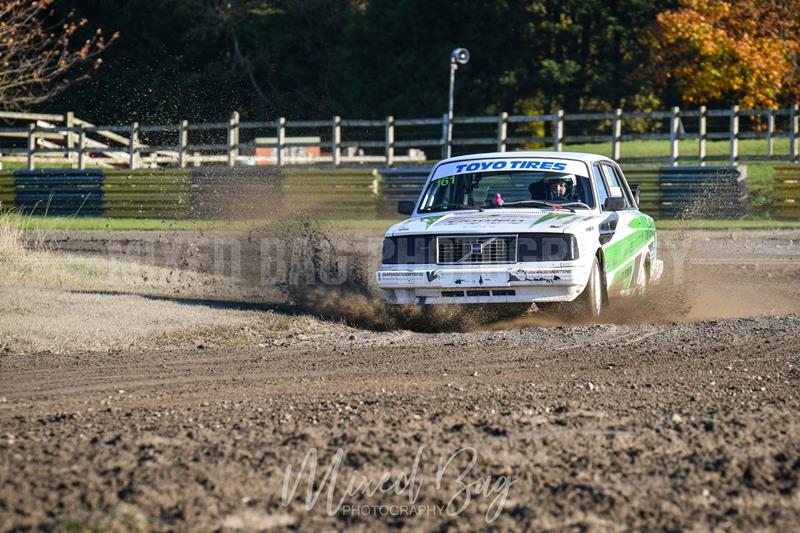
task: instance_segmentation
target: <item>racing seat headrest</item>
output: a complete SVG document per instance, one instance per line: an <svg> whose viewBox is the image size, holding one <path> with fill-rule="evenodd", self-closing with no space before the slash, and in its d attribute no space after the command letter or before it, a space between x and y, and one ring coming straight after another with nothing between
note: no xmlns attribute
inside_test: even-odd
<svg viewBox="0 0 800 533"><path fill-rule="evenodd" d="M535 181L528 186L528 190L530 194L532 199L543 199L547 197L547 186L545 182L541 181Z"/></svg>

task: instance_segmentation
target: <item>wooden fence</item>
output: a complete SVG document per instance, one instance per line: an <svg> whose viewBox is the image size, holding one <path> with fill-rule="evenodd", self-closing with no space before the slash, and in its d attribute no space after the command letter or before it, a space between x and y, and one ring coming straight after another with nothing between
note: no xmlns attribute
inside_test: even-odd
<svg viewBox="0 0 800 533"><path fill-rule="evenodd" d="M446 117L414 119L352 120L337 117L327 120L306 120L242 121L235 111L227 122L193 123L184 120L174 124L98 126L68 114L0 113L0 120L26 124L0 128L0 162L23 162L29 171L38 167L63 165L79 169L90 167L110 168L177 167L216 165L234 166L253 165L295 165L324 164L336 167L369 164L387 166L418 164L439 159L448 149ZM797 104L785 109L700 109L639 112L567 113L560 111L551 114L456 117L451 145L453 154L540 148L562 151L575 144L600 143L613 159L626 163L696 164L700 166L719 161L732 165L751 160L800 161L798 148L800 111ZM625 142L645 140L664 141L664 156L629 156L624 153ZM757 139L765 143L763 154L741 154L740 140ZM726 154L708 154L708 142L721 141L727 144ZM690 154L681 154L681 141L695 141L697 149ZM776 151L775 141L787 139L788 149ZM269 155L259 154L260 148L268 149Z"/></svg>

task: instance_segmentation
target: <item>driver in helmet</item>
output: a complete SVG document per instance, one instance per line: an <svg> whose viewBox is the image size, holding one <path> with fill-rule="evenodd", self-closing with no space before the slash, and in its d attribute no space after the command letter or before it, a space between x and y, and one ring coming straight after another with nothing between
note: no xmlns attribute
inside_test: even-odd
<svg viewBox="0 0 800 533"><path fill-rule="evenodd" d="M548 200L568 200L568 181L564 178L557 178L559 179L552 180L548 182L547 197Z"/></svg>

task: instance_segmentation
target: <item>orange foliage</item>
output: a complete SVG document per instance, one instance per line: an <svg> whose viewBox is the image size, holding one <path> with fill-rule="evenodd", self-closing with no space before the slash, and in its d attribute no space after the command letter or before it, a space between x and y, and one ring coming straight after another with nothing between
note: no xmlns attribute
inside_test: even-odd
<svg viewBox="0 0 800 533"><path fill-rule="evenodd" d="M745 108L774 107L781 102L795 102L800 96L800 0L736 0L732 1L710 0L681 0L679 9L661 13L648 37L652 52L651 72L657 84L676 87L686 104L704 104L714 102L738 104Z"/></svg>

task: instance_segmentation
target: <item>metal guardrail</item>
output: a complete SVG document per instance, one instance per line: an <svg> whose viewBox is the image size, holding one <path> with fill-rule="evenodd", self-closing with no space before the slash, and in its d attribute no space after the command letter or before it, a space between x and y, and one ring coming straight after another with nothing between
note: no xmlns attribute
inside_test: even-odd
<svg viewBox="0 0 800 533"><path fill-rule="evenodd" d="M643 163L677 165L695 161L700 166L721 161L732 166L747 160L770 160L799 162L800 112L797 104L783 109L705 109L685 110L675 107L668 111L637 112L567 113L561 110L551 114L460 117L453 118L454 138L448 147L447 134L447 115L437 118L366 120L346 119L336 116L329 120L291 120L281 117L273 121L242 121L235 111L227 122L194 123L184 120L173 124L97 126L77 118L71 112L61 115L0 112L0 119L31 122L25 126L0 128L0 154L0 161L24 162L29 170L42 165L67 165L80 169L90 166L135 168L163 166L179 167L213 165L260 165L331 164L335 166L374 164L390 167L436 160L451 149L455 152L500 151L533 148L546 148L561 151L575 143L608 143L611 158L628 164ZM646 157L624 156L624 143L639 140L663 140L669 155ZM759 139L765 142L765 153L757 155L741 154L739 142L748 139ZM723 140L729 145L725 155L708 155L708 141ZM681 141L697 141L697 153L681 155ZM316 141L298 145L290 135L314 133ZM788 150L778 153L775 144L776 139L788 139ZM316 149L318 155L300 157L297 152L302 147ZM257 143L256 137L269 134L270 143ZM257 148L269 148L270 155L257 155Z"/></svg>
<svg viewBox="0 0 800 533"><path fill-rule="evenodd" d="M634 166L636 167L625 166L623 170L628 183L632 185L639 185L639 209L655 218L661 218L661 206L660 173L658 167L650 166Z"/></svg>
<svg viewBox="0 0 800 533"><path fill-rule="evenodd" d="M397 168L384 168L379 170L380 182L381 211L385 214L391 214L396 213L397 202L404 200L416 201L428 177L431 167L399 167Z"/></svg>
<svg viewBox="0 0 800 533"><path fill-rule="evenodd" d="M800 219L800 166L796 165L784 165L775 167L775 196L774 213L777 218L786 219Z"/></svg>
<svg viewBox="0 0 800 533"><path fill-rule="evenodd" d="M385 168L378 171L367 168L354 169L306 168L202 168L128 171L124 170L80 170L62 169L0 172L0 203L30 214L165 218L271 218L286 212L328 218L373 218L377 216L395 216L398 200L416 200L427 178L430 167ZM656 218L741 218L747 214L746 167L705 167L693 166L671 167L635 167L625 166L624 170L629 183L640 185L640 209ZM797 218L800 214L800 166L782 166L776 179L776 213L783 218Z"/></svg>
<svg viewBox="0 0 800 533"><path fill-rule="evenodd" d="M10 207L23 214L56 216L100 216L112 218L223 218L279 218L283 212L328 218L375 218L377 211L378 197L377 178L372 169L344 169L300 168L285 169L251 168L202 168L125 171L124 170L93 169L87 170L64 169L0 171L0 203L4 209Z"/></svg>
<svg viewBox="0 0 800 533"><path fill-rule="evenodd" d="M640 209L656 218L707 218L714 219L741 218L747 215L748 197L746 186L746 167L712 166L683 166L679 167L627 167L623 169L629 184L640 185ZM381 213L388 214L395 211L398 200L417 200L432 167L380 168ZM800 184L797 189L800 196Z"/></svg>
<svg viewBox="0 0 800 533"><path fill-rule="evenodd" d="M30 171L16 171L10 193L14 195L12 206L29 206L29 209L20 211L34 214L67 215L80 212L86 216L102 216L103 177L101 170L85 170L79 171L67 169L51 171L34 170Z"/></svg>
<svg viewBox="0 0 800 533"><path fill-rule="evenodd" d="M746 186L746 167L730 167L726 166L710 167L690 166L686 167L663 167L659 169L660 206L657 217L664 218L697 219L732 219L743 218L747 215L749 198Z"/></svg>

